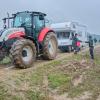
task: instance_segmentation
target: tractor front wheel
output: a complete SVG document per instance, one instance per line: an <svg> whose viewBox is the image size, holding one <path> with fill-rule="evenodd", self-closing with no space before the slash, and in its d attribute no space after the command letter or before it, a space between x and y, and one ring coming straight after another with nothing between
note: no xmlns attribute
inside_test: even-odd
<svg viewBox="0 0 100 100"><path fill-rule="evenodd" d="M46 36L43 42L43 58L47 60L52 60L56 58L57 54L58 45L57 41L57 37L56 37L55 33L51 32L49 32Z"/></svg>
<svg viewBox="0 0 100 100"><path fill-rule="evenodd" d="M18 40L15 42L14 43L12 46L11 50L10 51L11 54L13 59L12 59L14 63L15 66L19 68L23 68L24 69L32 66L36 57L36 49L34 43L32 41L25 39L21 39L19 40Z"/></svg>

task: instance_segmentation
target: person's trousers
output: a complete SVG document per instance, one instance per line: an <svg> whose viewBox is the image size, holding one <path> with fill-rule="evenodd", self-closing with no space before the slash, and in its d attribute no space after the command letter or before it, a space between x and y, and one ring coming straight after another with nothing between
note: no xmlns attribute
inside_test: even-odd
<svg viewBox="0 0 100 100"><path fill-rule="evenodd" d="M94 59L94 47L91 47L89 48L91 59Z"/></svg>
<svg viewBox="0 0 100 100"><path fill-rule="evenodd" d="M74 48L74 54L77 54L79 51L78 47L76 45Z"/></svg>

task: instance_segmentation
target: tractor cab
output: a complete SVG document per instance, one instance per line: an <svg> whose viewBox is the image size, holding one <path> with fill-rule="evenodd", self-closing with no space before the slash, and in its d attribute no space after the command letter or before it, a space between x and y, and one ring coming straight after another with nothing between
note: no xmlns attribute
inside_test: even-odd
<svg viewBox="0 0 100 100"><path fill-rule="evenodd" d="M37 38L38 34L45 26L45 18L46 14L39 12L32 12L26 11L24 12L19 12L15 14L13 14L13 17L11 17L3 19L4 21L4 23L6 23L6 19L11 20L13 19L12 23L10 24L12 24L11 27L14 28L24 28L25 30L26 36L29 36ZM4 25L5 29L6 28L8 27ZM11 21L7 21L9 22ZM8 24L9 27L9 23Z"/></svg>

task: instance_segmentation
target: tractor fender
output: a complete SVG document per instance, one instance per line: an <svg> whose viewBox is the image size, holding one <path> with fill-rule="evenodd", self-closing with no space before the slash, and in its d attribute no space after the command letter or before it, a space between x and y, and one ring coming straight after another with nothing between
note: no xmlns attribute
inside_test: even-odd
<svg viewBox="0 0 100 100"><path fill-rule="evenodd" d="M25 33L23 32L15 32L11 34L8 36L8 39L21 38L25 36Z"/></svg>
<svg viewBox="0 0 100 100"><path fill-rule="evenodd" d="M39 43L43 42L44 39L48 32L52 32L56 33L51 29L47 28L43 28L41 32L39 33L38 38L38 42L41 42Z"/></svg>

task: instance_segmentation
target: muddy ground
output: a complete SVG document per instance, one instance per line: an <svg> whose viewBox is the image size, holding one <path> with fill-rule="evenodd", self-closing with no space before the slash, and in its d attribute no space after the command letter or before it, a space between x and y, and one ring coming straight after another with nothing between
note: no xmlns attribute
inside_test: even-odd
<svg viewBox="0 0 100 100"><path fill-rule="evenodd" d="M37 60L34 65L33 67L26 69L19 69L15 68L12 64L0 65L0 100L100 100L100 46L97 46L95 49L95 59L94 61L90 60L89 53L87 49L84 50L80 53L77 55L72 54L74 53L67 54L69 53L59 53L56 60L51 61Z"/></svg>

